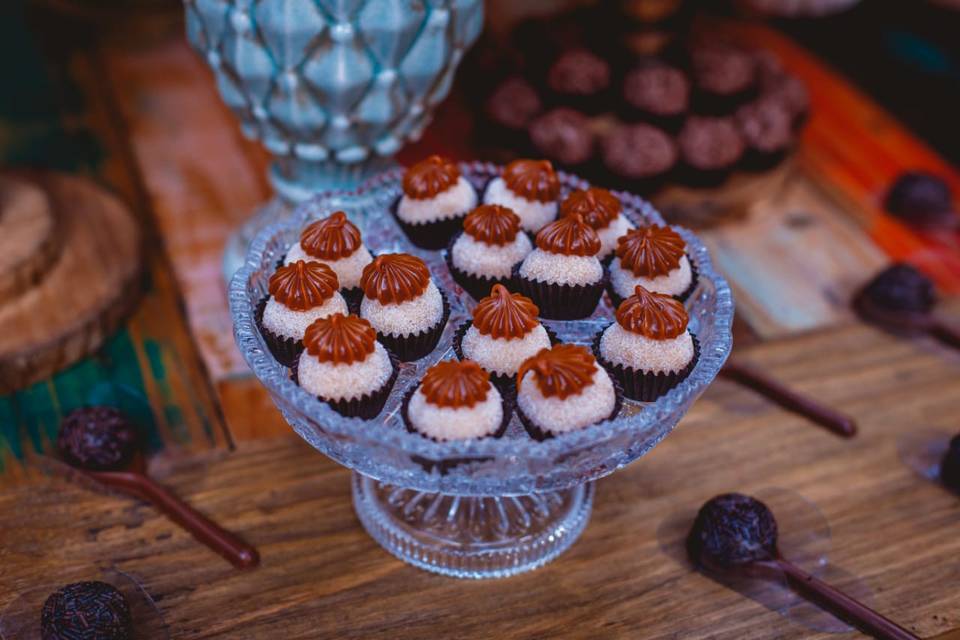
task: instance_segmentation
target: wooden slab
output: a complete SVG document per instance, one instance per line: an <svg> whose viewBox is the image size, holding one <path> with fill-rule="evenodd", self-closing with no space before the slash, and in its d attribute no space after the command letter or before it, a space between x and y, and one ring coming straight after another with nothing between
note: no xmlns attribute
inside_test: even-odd
<svg viewBox="0 0 960 640"><path fill-rule="evenodd" d="M140 229L131 213L119 200L87 180L60 174L40 174L36 183L48 196L57 220L56 233L62 237L62 248L58 257L41 280L21 294L0 304L0 324L4 329L0 334L0 394L4 394L44 378L96 350L136 305L141 289L142 258Z"/></svg>
<svg viewBox="0 0 960 640"><path fill-rule="evenodd" d="M351 510L348 473L294 437L240 443L239 451L153 461L153 471L197 506L261 547L263 566L250 573L237 572L144 505L85 492L51 477L0 492L0 513L7 514L0 535L4 572L0 584L0 609L22 589L57 584L59 577L86 565L113 566L138 578L158 603L176 638L503 638L708 638L745 640L837 637L812 631L699 574L677 558L663 531L712 495L727 490L790 489L816 504L832 530L831 563L858 578L872 591L874 606L924 638L959 628L960 518L957 497L917 477L898 461L897 438L924 428L956 431L956 398L960 397L960 354L945 352L929 341L903 341L858 324L750 348L739 355L859 418L862 432L853 440L841 440L723 380L712 386L674 433L643 460L599 482L594 517L583 536L566 555L539 571L502 581L466 582L435 576L404 565L384 552L364 533Z"/></svg>
<svg viewBox="0 0 960 640"><path fill-rule="evenodd" d="M55 261L61 246L62 235L56 232L57 222L48 198L41 189L24 180L0 175L0 306L16 297L38 282Z"/></svg>

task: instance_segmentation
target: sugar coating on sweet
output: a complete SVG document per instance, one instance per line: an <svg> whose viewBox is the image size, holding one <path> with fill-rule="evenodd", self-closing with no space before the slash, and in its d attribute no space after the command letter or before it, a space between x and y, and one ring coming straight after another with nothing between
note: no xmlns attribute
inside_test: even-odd
<svg viewBox="0 0 960 640"><path fill-rule="evenodd" d="M532 244L528 236L520 231L512 242L502 246L492 245L481 242L466 233L461 234L452 247L452 263L459 269L467 273L477 276L491 278L505 278L510 276L513 268L517 263L521 262L532 249Z"/></svg>
<svg viewBox="0 0 960 640"><path fill-rule="evenodd" d="M298 340L302 339L308 326L316 320L339 312L345 315L349 313L346 302L339 292L335 292L333 296L317 307L304 311L295 311L286 307L271 296L268 300L263 313L262 324L264 328L277 335Z"/></svg>
<svg viewBox="0 0 960 640"><path fill-rule="evenodd" d="M517 404L527 418L544 431L555 433L564 433L580 429L607 419L613 411L616 403L616 396L613 384L605 369L598 365L591 384L583 388L580 394L569 396L562 400L556 397L544 397L534 379L534 372L528 372L524 378L517 397Z"/></svg>
<svg viewBox="0 0 960 640"><path fill-rule="evenodd" d="M575 256L555 254L536 248L525 258L519 270L520 275L525 279L553 284L585 285L594 284L602 280L603 276L603 267L597 258L593 256Z"/></svg>
<svg viewBox="0 0 960 640"><path fill-rule="evenodd" d="M496 433L500 428L503 418L503 407L501 395L492 384L484 400L471 407L440 407L428 402L420 387L413 393L408 408L408 418L415 430L424 435L440 441L461 440L484 437Z"/></svg>
<svg viewBox="0 0 960 640"><path fill-rule="evenodd" d="M672 339L656 340L628 331L615 322L606 329L601 337L599 348L604 358L614 364L640 371L655 373L674 373L683 370L694 358L694 344L691 334L687 331Z"/></svg>
<svg viewBox="0 0 960 640"><path fill-rule="evenodd" d="M636 227L623 215L619 215L612 220L608 226L596 231L601 241L601 249L597 256L600 260L609 255L615 250L618 238Z"/></svg>
<svg viewBox="0 0 960 640"><path fill-rule="evenodd" d="M547 224L556 219L558 210L558 202L542 202L534 200L529 200L511 191L502 178L498 177L490 182L484 194L484 203L504 206L512 210L520 217L522 229L535 233Z"/></svg>
<svg viewBox="0 0 960 640"><path fill-rule="evenodd" d="M441 320L443 313L442 295L432 279L422 295L399 304L382 304L375 300L364 297L361 303L360 316L368 320L379 333L400 337L416 334L433 327Z"/></svg>
<svg viewBox="0 0 960 640"><path fill-rule="evenodd" d="M613 289L621 297L626 298L634 294L636 285L641 285L649 291L659 293L676 296L683 294L689 287L692 281L692 272L689 260L685 254L680 260L679 266L668 273L654 278L636 277L632 272L621 267L619 257L615 258L610 265L610 282Z"/></svg>
<svg viewBox="0 0 960 640"><path fill-rule="evenodd" d="M290 264L300 260L321 262L327 265L337 274L341 289L348 289L359 287L363 268L373 260L372 256L368 249L362 245L350 255L337 260L324 260L311 256L305 252L301 244L298 242L290 248L284 261L285 264Z"/></svg>
<svg viewBox="0 0 960 640"><path fill-rule="evenodd" d="M460 176L454 186L429 199L414 199L405 195L401 197L397 210L397 215L400 220L409 224L423 224L456 217L463 215L477 206L477 195L473 187L465 178Z"/></svg>
<svg viewBox="0 0 960 640"><path fill-rule="evenodd" d="M549 348L551 344L548 334L541 324L521 338L509 339L496 339L489 335L483 335L473 325L466 331L461 342L461 349L465 358L476 361L481 367L490 372L508 376L516 374L524 360L531 357L544 348Z"/></svg>
<svg viewBox="0 0 960 640"><path fill-rule="evenodd" d="M385 348L379 343L375 343L374 350L365 360L348 364L328 362L322 362L305 351L300 356L297 372L299 385L311 394L330 401L351 400L370 394L382 388L392 375L392 364Z"/></svg>

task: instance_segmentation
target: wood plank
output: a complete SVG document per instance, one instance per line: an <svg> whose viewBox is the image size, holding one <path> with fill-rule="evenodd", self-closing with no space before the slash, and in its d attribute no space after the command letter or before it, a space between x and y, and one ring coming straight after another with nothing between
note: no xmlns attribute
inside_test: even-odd
<svg viewBox="0 0 960 640"><path fill-rule="evenodd" d="M831 563L859 578L872 592L875 607L924 638L959 628L960 593L954 587L960 577L957 497L918 478L897 460L897 438L922 428L956 431L956 398L960 396L960 354L945 351L927 340L900 340L857 323L759 345L739 355L860 419L861 433L853 440L843 441L722 380L710 388L677 430L645 459L599 482L594 516L582 539L566 554L540 571L501 581L465 582L435 576L406 566L382 551L362 530L350 508L349 474L293 436L241 443L237 451L152 461L154 473L199 507L260 546L264 564L252 573L237 572L145 506L86 492L51 478L0 493L0 512L11 514L0 531L4 575L0 589L0 609L21 589L60 583L61 577L98 564L115 567L137 577L156 600L177 638L391 638L668 637L752 640L756 638L831 638L832 634L816 633L697 573L664 551L661 527L720 491L786 487L815 503L832 527Z"/></svg>

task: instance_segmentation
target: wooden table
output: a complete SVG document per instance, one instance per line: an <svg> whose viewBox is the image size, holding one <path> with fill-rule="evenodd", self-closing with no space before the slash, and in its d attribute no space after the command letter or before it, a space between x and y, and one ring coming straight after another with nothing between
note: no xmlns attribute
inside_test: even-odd
<svg viewBox="0 0 960 640"><path fill-rule="evenodd" d="M395 561L363 532L350 505L348 473L293 436L259 385L247 375L234 346L219 271L225 236L268 196L263 151L241 138L236 122L219 102L207 71L178 34L152 37L133 49L103 42L62 58L87 104L78 120L98 138L105 156L94 172L138 211L159 249L150 257L154 286L116 351L133 350L154 425L153 472L200 508L259 544L264 564L252 573L237 573L145 505L92 493L36 471L36 452L46 450L71 385L45 385L48 410L25 429L17 412L0 415L9 450L1 449L0 610L27 588L50 587L108 566L127 572L145 585L177 638L448 637L635 637L788 638L820 636L691 570L663 532L709 497L724 490L788 489L817 504L832 529L830 560L872 590L875 607L925 638L959 630L960 511L955 497L913 475L897 458L897 439L921 427L957 432L960 357L924 340L899 340L856 323L844 309L844 295L887 256L920 258L947 290L960 291L952 263L923 260L933 239L919 237L883 215L876 203L888 179L907 166L934 169L960 185L955 171L842 80L782 37L762 29L728 24L729 32L776 49L792 69L815 82L814 113L798 160L806 182L818 185L768 207L775 217L748 233L755 241L792 226L799 206L807 217L806 233L858 250L811 328L785 325L761 297L741 305L752 321L738 326L739 355L860 419L861 435L843 441L722 380L713 385L672 436L640 462L599 483L594 517L581 540L559 560L539 571L503 581L464 583L427 574ZM470 128L455 94L409 158L437 148L461 157L469 155L463 136L452 142L442 132ZM721 257L743 251L741 234L720 230L706 235ZM37 390L0 400L0 409L30 407ZM750 280L727 263L740 295L751 296Z"/></svg>

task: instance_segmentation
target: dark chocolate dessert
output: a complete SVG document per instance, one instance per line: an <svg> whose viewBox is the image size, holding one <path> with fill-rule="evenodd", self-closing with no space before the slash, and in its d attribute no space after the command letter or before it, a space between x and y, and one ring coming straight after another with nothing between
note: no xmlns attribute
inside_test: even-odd
<svg viewBox="0 0 960 640"><path fill-rule="evenodd" d="M949 185L939 177L921 172L905 172L899 176L890 189L885 201L885 208L893 215L909 224L925 227L956 226L958 220L953 203L953 198Z"/></svg>
<svg viewBox="0 0 960 640"><path fill-rule="evenodd" d="M61 423L56 445L64 460L74 466L93 471L103 471L121 469L127 466L133 458L139 447L139 435L135 427L122 412L114 408L105 406L80 407L65 416Z"/></svg>
<svg viewBox="0 0 960 640"><path fill-rule="evenodd" d="M735 170L745 151L744 141L732 118L691 117L686 123L678 138L681 158L685 166L683 178L693 186L707 187L718 186Z"/></svg>
<svg viewBox="0 0 960 640"><path fill-rule="evenodd" d="M558 108L541 115L530 124L529 133L531 143L538 151L548 158L570 167L581 165L589 161L594 156L594 135L590 128L590 121L585 115L572 109Z"/></svg>
<svg viewBox="0 0 960 640"><path fill-rule="evenodd" d="M746 146L746 151L743 164L745 168L760 171L769 169L778 164L786 157L794 141L791 116L782 103L772 100L760 100L744 105L738 109L735 117Z"/></svg>
<svg viewBox="0 0 960 640"><path fill-rule="evenodd" d="M691 52L694 80L697 93L696 99L698 109L704 113L727 114L751 98L756 91L757 69L755 59L747 52L726 44L712 43L697 46Z"/></svg>
<svg viewBox="0 0 960 640"><path fill-rule="evenodd" d="M502 134L522 134L533 118L542 111L542 102L534 89L527 81L520 77L515 76L507 79L497 86L485 103L485 111L488 117Z"/></svg>
<svg viewBox="0 0 960 640"><path fill-rule="evenodd" d="M772 558L776 555L778 529L774 516L766 505L751 497L735 493L718 495L705 503L699 511L687 540L687 548L690 559L696 564L714 568L729 569Z"/></svg>
<svg viewBox="0 0 960 640"><path fill-rule="evenodd" d="M611 68L605 60L586 49L573 49L562 54L551 66L547 74L547 87L556 103L573 107L592 113L603 109L611 85Z"/></svg>
<svg viewBox="0 0 960 640"><path fill-rule="evenodd" d="M634 69L626 75L623 86L623 96L626 108L623 113L627 119L638 120L659 126L667 130L676 131L681 127L689 107L690 95L690 84L685 74L678 69L662 64L651 64Z"/></svg>
<svg viewBox="0 0 960 640"><path fill-rule="evenodd" d="M942 460L940 468L940 479L946 486L955 491L960 492L960 435L952 437L947 451Z"/></svg>
<svg viewBox="0 0 960 640"><path fill-rule="evenodd" d="M652 193L662 186L668 176L677 164L678 150L672 139L660 129L645 124L619 126L610 131L602 140L602 158L605 166L625 182L624 187L643 195Z"/></svg>
<svg viewBox="0 0 960 640"><path fill-rule="evenodd" d="M784 73L777 75L770 75L761 81L761 98L770 99L781 103L790 115L794 129L798 129L806 121L810 108L810 98L806 85L797 77Z"/></svg>
<svg viewBox="0 0 960 640"><path fill-rule="evenodd" d="M130 607L124 595L110 584L97 581L89 581L66 585L50 595L43 605L41 615L41 640L126 640L133 637Z"/></svg>
<svg viewBox="0 0 960 640"><path fill-rule="evenodd" d="M855 302L856 309L866 316L877 317L881 315L890 317L891 321L899 323L915 316L926 316L932 311L937 299L935 288L932 281L909 264L897 263L885 269L866 284L856 297ZM898 315L905 320L897 320Z"/></svg>

